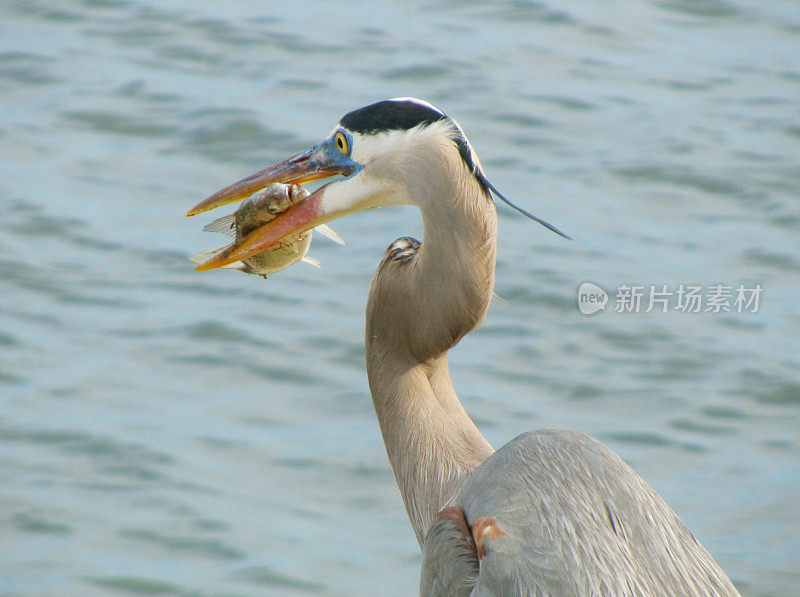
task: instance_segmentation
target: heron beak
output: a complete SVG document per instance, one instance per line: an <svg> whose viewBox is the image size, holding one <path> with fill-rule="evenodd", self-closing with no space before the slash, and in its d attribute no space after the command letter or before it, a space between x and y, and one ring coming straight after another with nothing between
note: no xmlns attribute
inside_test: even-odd
<svg viewBox="0 0 800 597"><path fill-rule="evenodd" d="M272 183L298 184L338 175L348 177L359 170L361 166L344 156L338 155L331 145L324 142L273 166L239 181L215 193L187 212L188 217L247 197ZM205 271L218 268L250 257L274 245L287 236L299 234L364 207L345 204L339 201L322 203L329 183L314 192L301 202L294 205L271 221L253 231L247 236L197 267L195 271Z"/></svg>
<svg viewBox="0 0 800 597"><path fill-rule="evenodd" d="M328 156L322 143L310 148L266 169L251 175L222 189L203 200L187 212L186 216L192 216L245 198L275 182L290 184L299 184L340 174L346 176L352 173L354 169L348 164L333 163Z"/></svg>

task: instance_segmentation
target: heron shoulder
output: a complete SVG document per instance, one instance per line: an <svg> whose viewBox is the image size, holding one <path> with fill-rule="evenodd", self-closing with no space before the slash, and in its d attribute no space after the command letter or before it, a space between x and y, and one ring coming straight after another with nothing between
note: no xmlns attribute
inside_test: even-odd
<svg viewBox="0 0 800 597"><path fill-rule="evenodd" d="M538 591L547 594L689 594L738 595L724 573L676 515L634 470L602 443L577 431L548 429L524 433L503 446L469 477L458 498L468 524L485 517L493 518L505 534L491 543L483 560L477 588L508 591L512 594Z"/></svg>

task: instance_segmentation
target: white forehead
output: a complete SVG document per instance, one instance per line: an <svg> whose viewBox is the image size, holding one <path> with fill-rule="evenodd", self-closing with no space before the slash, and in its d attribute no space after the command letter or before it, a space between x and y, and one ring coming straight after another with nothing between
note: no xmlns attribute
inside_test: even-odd
<svg viewBox="0 0 800 597"><path fill-rule="evenodd" d="M351 159L360 164L367 164L377 157L396 155L411 151L419 151L424 148L439 146L455 151L455 146L452 139L454 132L452 125L449 121L444 120L431 124L423 125L406 130L394 130L372 134L364 134L348 131L353 137Z"/></svg>

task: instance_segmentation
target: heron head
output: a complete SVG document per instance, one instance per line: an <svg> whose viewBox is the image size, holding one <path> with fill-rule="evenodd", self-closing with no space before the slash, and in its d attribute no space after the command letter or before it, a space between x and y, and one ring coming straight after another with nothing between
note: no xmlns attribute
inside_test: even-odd
<svg viewBox="0 0 800 597"><path fill-rule="evenodd" d="M272 246L288 235L301 233L354 212L390 205L416 204L413 192L414 169L408 162L416 158L419 163L431 154L420 149L440 147L461 157L459 162L481 187L487 196L493 191L504 200L483 175L477 158L461 129L455 122L429 103L414 98L399 98L375 103L346 114L323 141L279 163L245 178L213 194L187 212L190 216L243 199L274 182L298 184L331 177L338 177L319 188L302 202L292 207L270 222L250 233L232 252L217 256L197 267L199 271L214 269L249 257Z"/></svg>

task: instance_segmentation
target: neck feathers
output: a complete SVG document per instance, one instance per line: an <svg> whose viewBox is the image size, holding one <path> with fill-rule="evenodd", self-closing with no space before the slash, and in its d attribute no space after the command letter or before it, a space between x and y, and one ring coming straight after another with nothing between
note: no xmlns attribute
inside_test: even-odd
<svg viewBox="0 0 800 597"><path fill-rule="evenodd" d="M392 159L403 161L383 170L395 176L394 185L407 190L421 211L424 225L424 242L404 252L401 259L397 258L396 243L392 245L373 280L368 308L368 325L375 334L388 333L380 340L397 344L397 350L408 352L420 362L445 353L481 321L488 308L494 284L496 249L496 214L494 204L475 175L463 160L454 142L432 126L412 136L414 149L391 151Z"/></svg>
<svg viewBox="0 0 800 597"><path fill-rule="evenodd" d="M493 289L496 246L496 217L493 203L472 173L465 166L453 144L429 148L429 155L415 155L416 163L395 171L415 173L413 179L402 181L422 211L425 233L423 244L411 239L400 239L391 245L373 280L367 307L366 346L370 388L389 457L418 540L423 540L429 524L438 511L454 498L464 479L494 451L459 403L449 376L446 352L481 321L488 307Z"/></svg>

